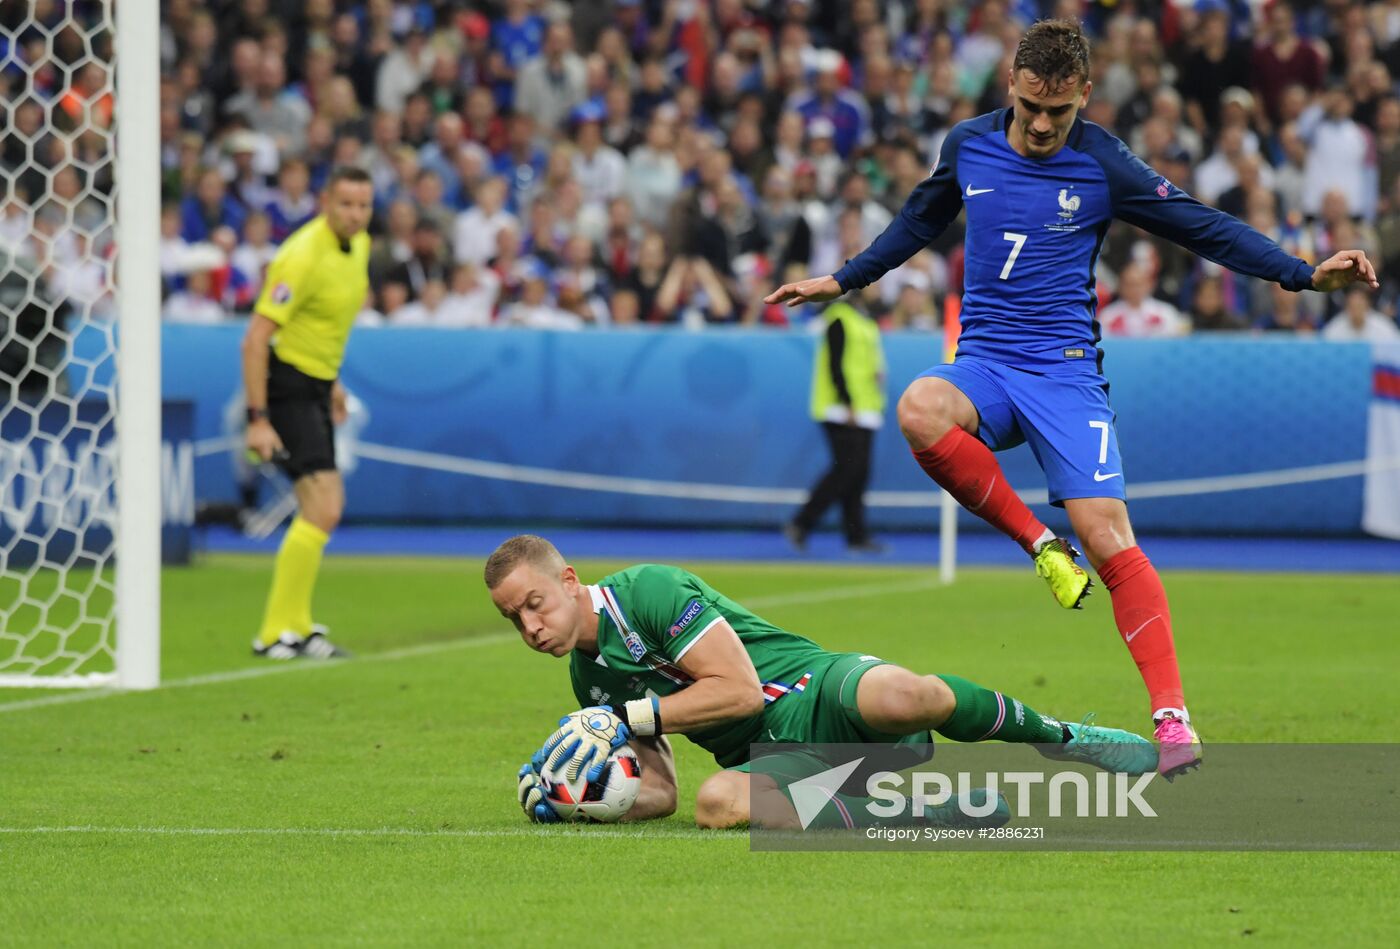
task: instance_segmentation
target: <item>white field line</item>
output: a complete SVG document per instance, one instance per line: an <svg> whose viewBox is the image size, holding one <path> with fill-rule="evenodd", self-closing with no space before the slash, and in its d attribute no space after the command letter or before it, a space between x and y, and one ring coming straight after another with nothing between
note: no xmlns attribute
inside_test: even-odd
<svg viewBox="0 0 1400 949"><path fill-rule="evenodd" d="M750 597L745 600L746 605L755 609L765 609L793 605L804 605L846 599L914 592L937 589L942 585L935 575L898 582L879 584L852 585L813 591Z"/></svg>
<svg viewBox="0 0 1400 949"><path fill-rule="evenodd" d="M708 838L718 840L733 840L748 836L746 832L702 830L698 828L640 828L633 830L611 830L594 833L556 827L531 827L480 829L343 828L275 828L99 826L0 827L0 835L122 835L182 837L297 836L348 838L511 838L530 837L554 840L573 839L685 839Z"/></svg>
<svg viewBox="0 0 1400 949"><path fill-rule="evenodd" d="M161 684L160 689L178 689L250 679L285 673L322 670L343 667L345 662L284 661L240 669L169 680ZM363 656L351 661L358 663L396 660L479 646L487 646L513 641L518 638L513 634L492 634L440 642L421 644ZM70 693L0 704L0 713L107 698L121 695L138 694L115 689L101 689L91 691Z"/></svg>
<svg viewBox="0 0 1400 949"><path fill-rule="evenodd" d="M939 584L936 578L931 577L892 583L855 585L802 592L748 598L747 605L760 609L822 602L843 599L911 592L936 588ZM171 680L162 683L161 689L177 689L259 678L277 674L344 667L344 662L287 661ZM494 645L515 641L518 637L512 633L499 633L405 647L362 656L350 661L354 664L411 658L454 650ZM133 693L115 689L96 689L0 704L0 714L30 709L88 701Z"/></svg>
<svg viewBox="0 0 1400 949"><path fill-rule="evenodd" d="M709 840L727 842L746 840L750 832L705 830L693 827L638 827L634 829L616 829L524 826L492 829L332 828L277 828L106 826L79 825L70 826L0 827L0 836L62 836L89 835L175 837L311 837L360 839L387 838L444 838L449 839L520 838L591 841L614 839L639 840ZM1279 841L1167 838L1152 840L1067 836L1060 838L1061 848L1027 848L1026 852L1068 853L1081 846L1088 852L1103 850L1130 850L1219 852L1224 851L1337 851L1372 852L1382 848L1354 841L1284 840ZM804 851L808 848L790 848L772 844L759 849L774 851ZM850 850L879 852L888 848L855 847ZM849 849L833 846L831 850Z"/></svg>

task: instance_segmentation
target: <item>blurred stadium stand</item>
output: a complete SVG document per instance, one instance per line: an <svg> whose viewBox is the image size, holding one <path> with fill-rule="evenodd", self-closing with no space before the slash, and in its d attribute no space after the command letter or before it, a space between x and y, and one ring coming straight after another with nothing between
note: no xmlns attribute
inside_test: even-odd
<svg viewBox="0 0 1400 949"><path fill-rule="evenodd" d="M1086 117L1113 129L1174 182L1256 225L1298 255L1317 260L1341 246L1361 246L1388 264L1400 256L1400 106L1393 79L1400 62L1400 17L1392 3L1096 2L900 0L601 0L474 3L391 0L311 0L282 9L265 0L163 0L161 33L165 318L212 323L246 315L275 244L314 212L314 191L336 161L363 164L377 182L375 289L363 322L467 327L504 323L543 326L801 324L813 314L762 306L760 296L785 275L826 272L877 233L934 160L952 123L1004 104L1003 74L1023 26L1043 15L1077 15L1095 38L1094 91ZM98 0L39 3L27 29L28 3L0 10L0 243L50 269L58 291L106 307L110 232L89 230L111 193L110 167L93 152L98 137L63 130L111 121L107 41L85 42L105 14ZM1310 333L1346 309L1344 300L1303 297L1297 312L1256 281L1241 279L1121 224L1101 255L1101 302L1112 302L1125 268L1180 314L1169 333L1239 328ZM959 292L961 248L956 227L884 284L870 303L887 328L934 328L942 294ZM1387 286L1329 335L1368 339L1395 335L1394 288ZM1108 332L1162 332L1159 322L1124 318L1107 325Z"/></svg>

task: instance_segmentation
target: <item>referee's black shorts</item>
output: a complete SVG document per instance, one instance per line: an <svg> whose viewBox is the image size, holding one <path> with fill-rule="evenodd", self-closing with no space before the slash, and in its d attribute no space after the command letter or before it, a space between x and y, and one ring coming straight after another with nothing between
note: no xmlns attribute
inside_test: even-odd
<svg viewBox="0 0 1400 949"><path fill-rule="evenodd" d="M312 377L279 359L270 349L267 397L268 419L284 445L285 453L277 459L279 467L293 480L320 471L335 470L334 430L331 413L331 394L333 382Z"/></svg>

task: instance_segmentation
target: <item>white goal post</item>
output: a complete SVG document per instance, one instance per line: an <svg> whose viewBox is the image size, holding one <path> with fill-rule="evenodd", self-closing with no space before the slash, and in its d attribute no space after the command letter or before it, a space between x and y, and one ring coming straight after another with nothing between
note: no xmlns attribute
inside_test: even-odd
<svg viewBox="0 0 1400 949"><path fill-rule="evenodd" d="M40 23L29 3L23 16L0 17L11 71L0 91L0 143L11 142L0 161L0 287L0 405L0 687L112 687L148 689L159 685L161 525L160 280L155 252L159 244L159 3L106 0L95 19L60 4Z"/></svg>
<svg viewBox="0 0 1400 949"><path fill-rule="evenodd" d="M159 4L126 2L117 3L115 52L118 90L117 195L117 275L119 324L117 437L118 441L116 617L117 633L116 668L118 685L130 689L151 689L159 684L161 524L161 397L160 336L161 292L156 261L142 250L159 245L160 146L159 137Z"/></svg>

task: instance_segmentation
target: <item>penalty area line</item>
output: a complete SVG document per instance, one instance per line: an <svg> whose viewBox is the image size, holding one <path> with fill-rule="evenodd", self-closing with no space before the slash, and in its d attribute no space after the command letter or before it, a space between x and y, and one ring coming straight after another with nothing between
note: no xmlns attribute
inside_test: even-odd
<svg viewBox="0 0 1400 949"><path fill-rule="evenodd" d="M765 609L793 605L805 605L837 600L926 591L940 588L943 583L936 577L922 577L894 583L852 585L792 593L747 597L744 605L757 609Z"/></svg>
<svg viewBox="0 0 1400 949"><path fill-rule="evenodd" d="M518 640L515 633L495 633L440 642L420 644L361 656L345 661L286 661L170 680L161 684L159 690L187 688L260 678L271 675L338 668L372 662L392 661L475 647L496 645ZM747 605L757 609L764 609L811 604L838 600L924 591L939 588L938 578L925 577L900 582L843 586L748 598ZM124 695L141 694L117 689L106 688L35 698L0 704L0 714L44 707L90 701Z"/></svg>
<svg viewBox="0 0 1400 949"><path fill-rule="evenodd" d="M193 676L163 682L157 691L186 688L259 678L288 673L342 668L348 665L398 660L481 646L496 645L517 640L516 634L497 633L432 643L426 643L361 656L351 660L311 661L269 661L264 665ZM92 691L62 694L0 704L0 713L109 698L116 696L142 694L118 689L100 689Z"/></svg>

